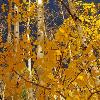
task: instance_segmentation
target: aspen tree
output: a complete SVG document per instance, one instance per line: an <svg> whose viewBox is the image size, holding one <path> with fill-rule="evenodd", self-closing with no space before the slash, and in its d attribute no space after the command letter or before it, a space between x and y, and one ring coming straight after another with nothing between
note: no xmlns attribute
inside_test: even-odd
<svg viewBox="0 0 100 100"><path fill-rule="evenodd" d="M15 45L15 50L17 53L17 48L19 41L19 23L18 12L18 8L16 4L14 6L15 17L14 15L15 19L14 28L14 35L15 39L14 37Z"/></svg>
<svg viewBox="0 0 100 100"><path fill-rule="evenodd" d="M9 8L8 21L8 35L7 39L8 43L11 43L11 23L12 11L12 1L9 1Z"/></svg>

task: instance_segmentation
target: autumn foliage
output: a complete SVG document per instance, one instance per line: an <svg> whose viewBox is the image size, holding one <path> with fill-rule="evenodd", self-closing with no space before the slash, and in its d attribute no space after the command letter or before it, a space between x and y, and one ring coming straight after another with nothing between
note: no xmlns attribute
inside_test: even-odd
<svg viewBox="0 0 100 100"><path fill-rule="evenodd" d="M36 2L31 2L29 10L29 0L24 0L21 3L20 0L8 0L11 7L8 12L8 15L6 20L8 24L8 31L10 30L11 40L10 42L4 42L2 37L4 26L0 24L1 31L0 32L0 81L3 81L5 88L3 91L5 100L30 100L29 95L30 89L33 95L33 100L100 100L100 14L98 14L98 9L96 8L96 4L92 3L84 3L73 0L68 0L69 8L62 0L58 0L60 4L67 10L69 17L63 20L63 24L57 28L55 33L52 33L53 37L52 39L48 38L48 32L44 36L42 41L38 39L38 33L34 32L34 36L29 34L33 31L27 24L30 18L30 24L34 23L38 16L37 11L38 7ZM19 33L19 38L15 37L14 30L9 28L11 27L11 25L15 27L15 23L19 23L23 22L25 27L23 33ZM42 49L43 57L39 58L37 56L38 46L41 45ZM18 12L13 9L10 3L14 3L18 8ZM31 73L28 69L28 61L31 57ZM48 0L43 0L45 4L48 3ZM78 7L82 7L82 11L80 11ZM5 13L4 9L6 9L3 5L2 8ZM97 8L100 8L99 3ZM0 94L1 96L1 91Z"/></svg>

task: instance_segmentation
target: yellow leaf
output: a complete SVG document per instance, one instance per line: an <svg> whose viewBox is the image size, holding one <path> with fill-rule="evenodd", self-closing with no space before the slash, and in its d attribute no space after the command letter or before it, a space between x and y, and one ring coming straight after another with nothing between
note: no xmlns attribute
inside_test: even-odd
<svg viewBox="0 0 100 100"><path fill-rule="evenodd" d="M63 89L65 87L61 84L59 84L58 87L59 89Z"/></svg>
<svg viewBox="0 0 100 100"><path fill-rule="evenodd" d="M60 50L56 50L56 54L59 55L61 55L61 51Z"/></svg>
<svg viewBox="0 0 100 100"><path fill-rule="evenodd" d="M65 31L63 28L59 28L60 32L64 33Z"/></svg>
<svg viewBox="0 0 100 100"><path fill-rule="evenodd" d="M48 75L48 78L54 81L57 81L51 73Z"/></svg>
<svg viewBox="0 0 100 100"><path fill-rule="evenodd" d="M51 73L47 76L51 79L54 79L53 75Z"/></svg>
<svg viewBox="0 0 100 100"><path fill-rule="evenodd" d="M82 80L83 80L83 75L82 77L81 75L76 78Z"/></svg>

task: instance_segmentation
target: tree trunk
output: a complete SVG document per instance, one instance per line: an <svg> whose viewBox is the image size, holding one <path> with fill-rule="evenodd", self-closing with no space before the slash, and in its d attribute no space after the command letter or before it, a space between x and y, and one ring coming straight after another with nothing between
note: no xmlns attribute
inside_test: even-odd
<svg viewBox="0 0 100 100"><path fill-rule="evenodd" d="M46 35L45 30L44 16L44 11L43 4L42 0L38 0L38 10L37 8L38 12L37 10L38 16L38 26L37 24L38 28L38 33L37 31L38 37L38 42L39 44L37 48L37 58L43 58L44 54L42 48L42 47L44 43L44 36Z"/></svg>
<svg viewBox="0 0 100 100"><path fill-rule="evenodd" d="M5 85L3 81L0 81L0 100L4 100L5 96L4 94L5 90Z"/></svg>
<svg viewBox="0 0 100 100"><path fill-rule="evenodd" d="M64 21L65 18L64 15L63 6L60 1L61 11L61 13ZM62 1L63 0L61 0L61 1Z"/></svg>
<svg viewBox="0 0 100 100"><path fill-rule="evenodd" d="M11 43L11 12L12 6L12 2L9 1L9 8L8 21L8 35L7 39L8 43Z"/></svg>
<svg viewBox="0 0 100 100"><path fill-rule="evenodd" d="M28 61L28 69L30 73L30 77L32 75L31 73L32 69L31 71L32 68L31 63L31 58L29 58ZM31 17L28 17L27 28L27 30L29 30L30 18ZM29 32L25 33L27 34L27 41L30 41L29 33L30 34ZM28 12L29 10L30 12L30 2L32 1L29 0ZM30 56L30 51L28 52L29 54Z"/></svg>
<svg viewBox="0 0 100 100"><path fill-rule="evenodd" d="M37 5L38 9L37 7L38 20L37 25L38 31L37 32L38 36L37 41L38 41L37 52L37 60L38 60L44 57L44 53L43 49L44 45L44 41L46 33L45 28L44 15L44 11L43 0L37 0ZM42 65L40 65L39 64L38 69L37 71L39 84L43 85L44 83L42 79L41 81L41 76L43 76L39 73L43 72ZM38 97L39 95L38 94L42 93L41 92L40 88L37 87L36 94L37 95L38 95L37 98L38 100L39 98ZM46 98L44 97L43 97L44 99Z"/></svg>
<svg viewBox="0 0 100 100"><path fill-rule="evenodd" d="M30 73L29 79L30 79L31 82L32 80L32 62L31 64L32 61L31 56L28 60L28 69ZM33 94L34 94L33 91L33 87L32 87L30 89L29 87L28 94L28 100L35 100ZM27 41L31 42L30 41L30 37L29 34L31 33L28 32L30 23L30 17L28 17L27 26L27 34L26 32L27 36ZM30 13L30 6L31 0L29 0L28 10ZM29 50L28 54L30 55L31 50L30 52ZM29 46L29 48L30 48L30 47ZM32 83L31 85L32 86Z"/></svg>
<svg viewBox="0 0 100 100"><path fill-rule="evenodd" d="M15 4L14 6L15 16L13 17L17 18L15 20L14 29L14 33L15 39L14 37L15 45L15 52L17 52L17 48L19 41L19 20L17 14L18 16L18 8Z"/></svg>
<svg viewBox="0 0 100 100"><path fill-rule="evenodd" d="M83 23L79 21L81 20L75 20L76 25L78 30L78 33L80 37L82 40L82 44L85 46L87 46L86 42L85 44L86 38L83 34L82 24ZM74 0L68 0L69 7L70 11L73 16L77 16L77 14L75 6L72 4L74 4Z"/></svg>

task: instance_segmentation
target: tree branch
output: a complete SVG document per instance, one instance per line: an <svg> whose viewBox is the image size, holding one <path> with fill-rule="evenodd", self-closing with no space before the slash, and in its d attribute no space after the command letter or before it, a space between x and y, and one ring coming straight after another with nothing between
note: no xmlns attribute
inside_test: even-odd
<svg viewBox="0 0 100 100"><path fill-rule="evenodd" d="M88 98L87 100L91 100L89 99L95 94L99 94L100 92L100 91L98 91L91 93L91 94Z"/></svg>
<svg viewBox="0 0 100 100"><path fill-rule="evenodd" d="M45 89L50 90L52 89L47 87L46 87L39 84L33 82L26 79L16 71L13 69L12 71L20 77L25 81L31 83L36 86L38 86Z"/></svg>
<svg viewBox="0 0 100 100"><path fill-rule="evenodd" d="M83 71L83 70L79 73L78 73L76 77L68 84L67 89L70 85L70 84L74 82L77 78Z"/></svg>
<svg viewBox="0 0 100 100"><path fill-rule="evenodd" d="M58 93L66 100L66 97L59 91L55 91Z"/></svg>
<svg viewBox="0 0 100 100"><path fill-rule="evenodd" d="M74 21L79 20L81 22L83 22L79 19L80 18L76 16L76 14L73 15L70 10L69 5L68 1L67 3L68 5L66 7L66 5L62 0L58 0L60 3L61 1L61 3L66 9L73 19Z"/></svg>
<svg viewBox="0 0 100 100"><path fill-rule="evenodd" d="M70 10L68 1L67 2L68 5L66 7L66 5L62 0L58 0L66 9L68 12L70 16L71 14L71 16L74 21L78 21L82 23L82 21L83 20L79 19L79 17L75 15L77 14L72 14ZM83 23L85 24L89 24L90 26L90 23L84 20Z"/></svg>
<svg viewBox="0 0 100 100"><path fill-rule="evenodd" d="M20 77L25 81L31 83L36 86L43 88L47 90L51 90L51 88L46 87L39 84L33 82L26 79L16 71L13 69L12 71ZM58 93L66 100L66 98L60 91L56 91L56 93Z"/></svg>

